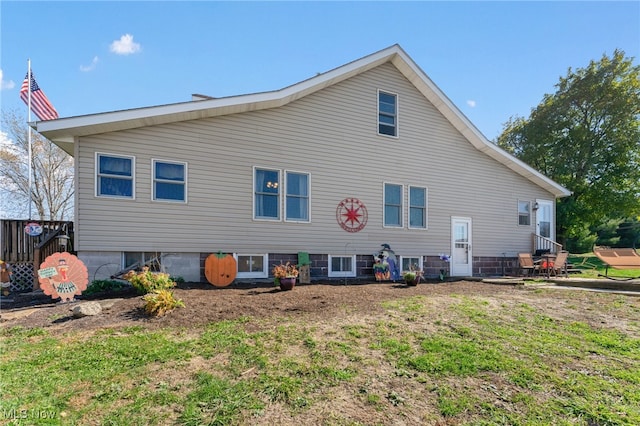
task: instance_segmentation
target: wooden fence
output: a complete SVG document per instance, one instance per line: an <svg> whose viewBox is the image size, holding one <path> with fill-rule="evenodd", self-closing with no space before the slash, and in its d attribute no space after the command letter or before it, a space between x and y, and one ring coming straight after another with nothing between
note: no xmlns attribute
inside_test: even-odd
<svg viewBox="0 0 640 426"><path fill-rule="evenodd" d="M9 264L13 272L11 287L13 291L22 291L39 288L36 272L46 257L56 252L65 251L74 253L74 233L73 222L67 221L2 220L0 221L0 251L1 259ZM28 224L34 222L42 227L42 233L38 236L30 236L25 229Z"/></svg>

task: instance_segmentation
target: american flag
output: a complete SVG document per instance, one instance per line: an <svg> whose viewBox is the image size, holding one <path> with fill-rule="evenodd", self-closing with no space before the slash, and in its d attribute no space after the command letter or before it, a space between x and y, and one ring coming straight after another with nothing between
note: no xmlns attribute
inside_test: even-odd
<svg viewBox="0 0 640 426"><path fill-rule="evenodd" d="M33 72L31 72L31 109L37 116L40 120L46 120L57 119L59 116L57 112L37 83L34 76ZM20 91L20 98L29 106L29 72L27 72Z"/></svg>

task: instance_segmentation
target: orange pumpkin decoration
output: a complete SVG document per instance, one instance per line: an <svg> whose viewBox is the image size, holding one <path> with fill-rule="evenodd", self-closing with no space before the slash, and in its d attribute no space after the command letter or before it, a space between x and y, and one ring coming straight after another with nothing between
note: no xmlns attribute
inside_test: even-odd
<svg viewBox="0 0 640 426"><path fill-rule="evenodd" d="M237 271L236 260L232 255L219 252L214 254L210 254L205 261L205 277L207 278L208 282L217 287L225 287L232 283L236 276Z"/></svg>

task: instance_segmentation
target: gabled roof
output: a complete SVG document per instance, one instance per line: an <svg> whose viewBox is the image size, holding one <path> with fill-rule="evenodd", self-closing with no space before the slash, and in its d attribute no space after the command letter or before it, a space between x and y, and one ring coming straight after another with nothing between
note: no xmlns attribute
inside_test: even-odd
<svg viewBox="0 0 640 426"><path fill-rule="evenodd" d="M215 98L194 94L193 101L110 112L35 122L33 128L73 156L73 145L77 137L168 123L227 115L282 106L329 86L333 85L386 63L393 64L451 123L475 148L558 197L568 196L572 193L565 188L493 144L480 132L415 63L398 44L392 46L319 75L279 90L236 96Z"/></svg>

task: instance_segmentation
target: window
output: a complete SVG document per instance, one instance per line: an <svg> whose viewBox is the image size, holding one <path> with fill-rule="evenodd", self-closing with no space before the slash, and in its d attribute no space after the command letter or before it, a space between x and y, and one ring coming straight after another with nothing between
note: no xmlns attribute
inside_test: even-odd
<svg viewBox="0 0 640 426"><path fill-rule="evenodd" d="M397 97L396 95L378 91L378 133L384 135L397 136Z"/></svg>
<svg viewBox="0 0 640 426"><path fill-rule="evenodd" d="M237 274L237 278L268 278L268 255L255 255L257 254L249 255L243 254L241 255L236 255L238 273Z"/></svg>
<svg viewBox="0 0 640 426"><path fill-rule="evenodd" d="M309 222L309 175L304 173L286 172L286 208L285 212L286 216L286 220L291 221Z"/></svg>
<svg viewBox="0 0 640 426"><path fill-rule="evenodd" d="M186 202L186 163L169 162L160 160L152 160L153 168L153 200Z"/></svg>
<svg viewBox="0 0 640 426"><path fill-rule="evenodd" d="M356 277L355 264L355 255L351 256L333 256L329 255L329 266L328 277Z"/></svg>
<svg viewBox="0 0 640 426"><path fill-rule="evenodd" d="M254 168L254 219L261 219L280 220L280 170L274 170L262 169Z"/></svg>
<svg viewBox="0 0 640 426"><path fill-rule="evenodd" d="M530 203L529 201L518 201L518 224L522 226L528 226L531 224Z"/></svg>
<svg viewBox="0 0 640 426"><path fill-rule="evenodd" d="M403 187L402 185L388 184L384 184L384 226L393 227L402 227L402 197Z"/></svg>
<svg viewBox="0 0 640 426"><path fill-rule="evenodd" d="M414 271L418 271L423 269L423 262L422 257L407 257L401 256L401 270L404 272L413 270Z"/></svg>
<svg viewBox="0 0 640 426"><path fill-rule="evenodd" d="M156 272L161 271L161 253L155 252L123 252L123 269L130 268L138 268L147 265L151 271Z"/></svg>
<svg viewBox="0 0 640 426"><path fill-rule="evenodd" d="M409 186L409 228L427 229L427 192L426 188Z"/></svg>
<svg viewBox="0 0 640 426"><path fill-rule="evenodd" d="M103 196L125 198L134 198L134 157L103 154L97 153L96 160L96 196Z"/></svg>

